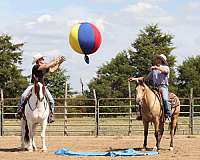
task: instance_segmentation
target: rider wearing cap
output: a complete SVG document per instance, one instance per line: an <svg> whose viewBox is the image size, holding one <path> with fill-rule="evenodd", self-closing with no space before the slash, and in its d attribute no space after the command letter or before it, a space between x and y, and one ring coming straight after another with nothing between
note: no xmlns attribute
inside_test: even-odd
<svg viewBox="0 0 200 160"><path fill-rule="evenodd" d="M155 65L150 68L151 70L147 76L135 78L136 77L131 77L130 76L129 81L146 80L153 80L154 86L158 88L161 93L163 102L165 115L167 123L171 121L172 112L171 111L171 107L168 101L168 87L169 85L168 80L170 72L170 69L169 69L166 56L163 54L160 55L157 55L155 59ZM139 119L141 119L141 114L140 116L136 118Z"/></svg>
<svg viewBox="0 0 200 160"><path fill-rule="evenodd" d="M38 53L39 54L34 55L33 60L33 65L35 62L35 64L32 69L32 74L31 83L35 83L34 82L35 77L38 81L44 85L44 76L48 73L50 68L56 65L61 63L65 60L63 56L60 56L58 57L54 60L48 63L45 63L44 61L44 57L42 54ZM24 92L21 97L17 112L19 118L22 118L22 113L23 115L24 108L29 97L32 89L33 85L30 85ZM47 88L48 87L45 87L46 95L47 99L48 98L50 106L50 112L48 120L49 124L50 123L54 122L54 116L53 118L54 108L54 100L51 94Z"/></svg>

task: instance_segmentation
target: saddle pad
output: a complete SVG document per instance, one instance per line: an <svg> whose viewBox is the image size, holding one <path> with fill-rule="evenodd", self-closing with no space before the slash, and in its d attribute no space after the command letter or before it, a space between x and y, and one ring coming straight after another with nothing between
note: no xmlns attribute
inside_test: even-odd
<svg viewBox="0 0 200 160"><path fill-rule="evenodd" d="M178 98L174 93L170 92L169 93L169 103L170 103L172 108L174 108L179 105L180 105L180 102Z"/></svg>

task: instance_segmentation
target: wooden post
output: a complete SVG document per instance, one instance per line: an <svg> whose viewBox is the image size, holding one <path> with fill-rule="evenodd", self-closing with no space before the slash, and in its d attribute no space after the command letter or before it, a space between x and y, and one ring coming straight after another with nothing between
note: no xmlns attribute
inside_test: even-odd
<svg viewBox="0 0 200 160"><path fill-rule="evenodd" d="M67 80L65 83L65 95L64 108L64 136L68 136L67 129L67 124L68 126L67 121L67 97L68 93Z"/></svg>
<svg viewBox="0 0 200 160"><path fill-rule="evenodd" d="M0 90L1 94L1 98L0 109L0 133L2 137L3 135L3 112L4 108L3 110L4 106L4 100L3 93L3 89Z"/></svg>
<svg viewBox="0 0 200 160"><path fill-rule="evenodd" d="M93 89L93 93L95 101L95 126L96 130L95 128L96 132L96 136L95 134L96 138L99 134L99 109L96 95L96 91L97 90Z"/></svg>
<svg viewBox="0 0 200 160"><path fill-rule="evenodd" d="M189 123L189 130L191 135L193 135L193 119L194 111L194 107L193 102L194 104L193 97L193 88L191 88L190 91L190 110Z"/></svg>
<svg viewBox="0 0 200 160"><path fill-rule="evenodd" d="M129 125L128 136L131 136L131 132L132 126L131 127L132 123L132 110L131 106L132 108L131 95L131 86L129 81L128 80L128 84L129 98L129 107L130 105L129 110Z"/></svg>

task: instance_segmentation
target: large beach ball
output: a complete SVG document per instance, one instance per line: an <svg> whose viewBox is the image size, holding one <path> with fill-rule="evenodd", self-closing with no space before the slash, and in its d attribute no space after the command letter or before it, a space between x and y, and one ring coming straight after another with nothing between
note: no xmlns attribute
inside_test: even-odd
<svg viewBox="0 0 200 160"><path fill-rule="evenodd" d="M89 63L89 59L87 55L94 53L95 53L100 46L101 42L101 35L97 27L94 25L90 23L86 22L82 23L79 23L73 26L70 33L69 40L71 46L73 50L77 52L78 53L83 54L85 55L85 59L86 63Z"/></svg>

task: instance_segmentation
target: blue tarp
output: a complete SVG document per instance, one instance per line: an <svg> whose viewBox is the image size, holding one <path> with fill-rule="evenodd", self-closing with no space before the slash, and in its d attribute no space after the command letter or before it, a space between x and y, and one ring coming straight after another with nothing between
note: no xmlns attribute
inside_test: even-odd
<svg viewBox="0 0 200 160"><path fill-rule="evenodd" d="M145 152L137 151L133 149L129 149L117 151L103 152L77 152L71 151L65 148L61 148L63 149L60 149L56 151L55 152L56 155L71 156L109 156L113 157L120 156L137 156L152 155L156 155L160 153L156 152Z"/></svg>

